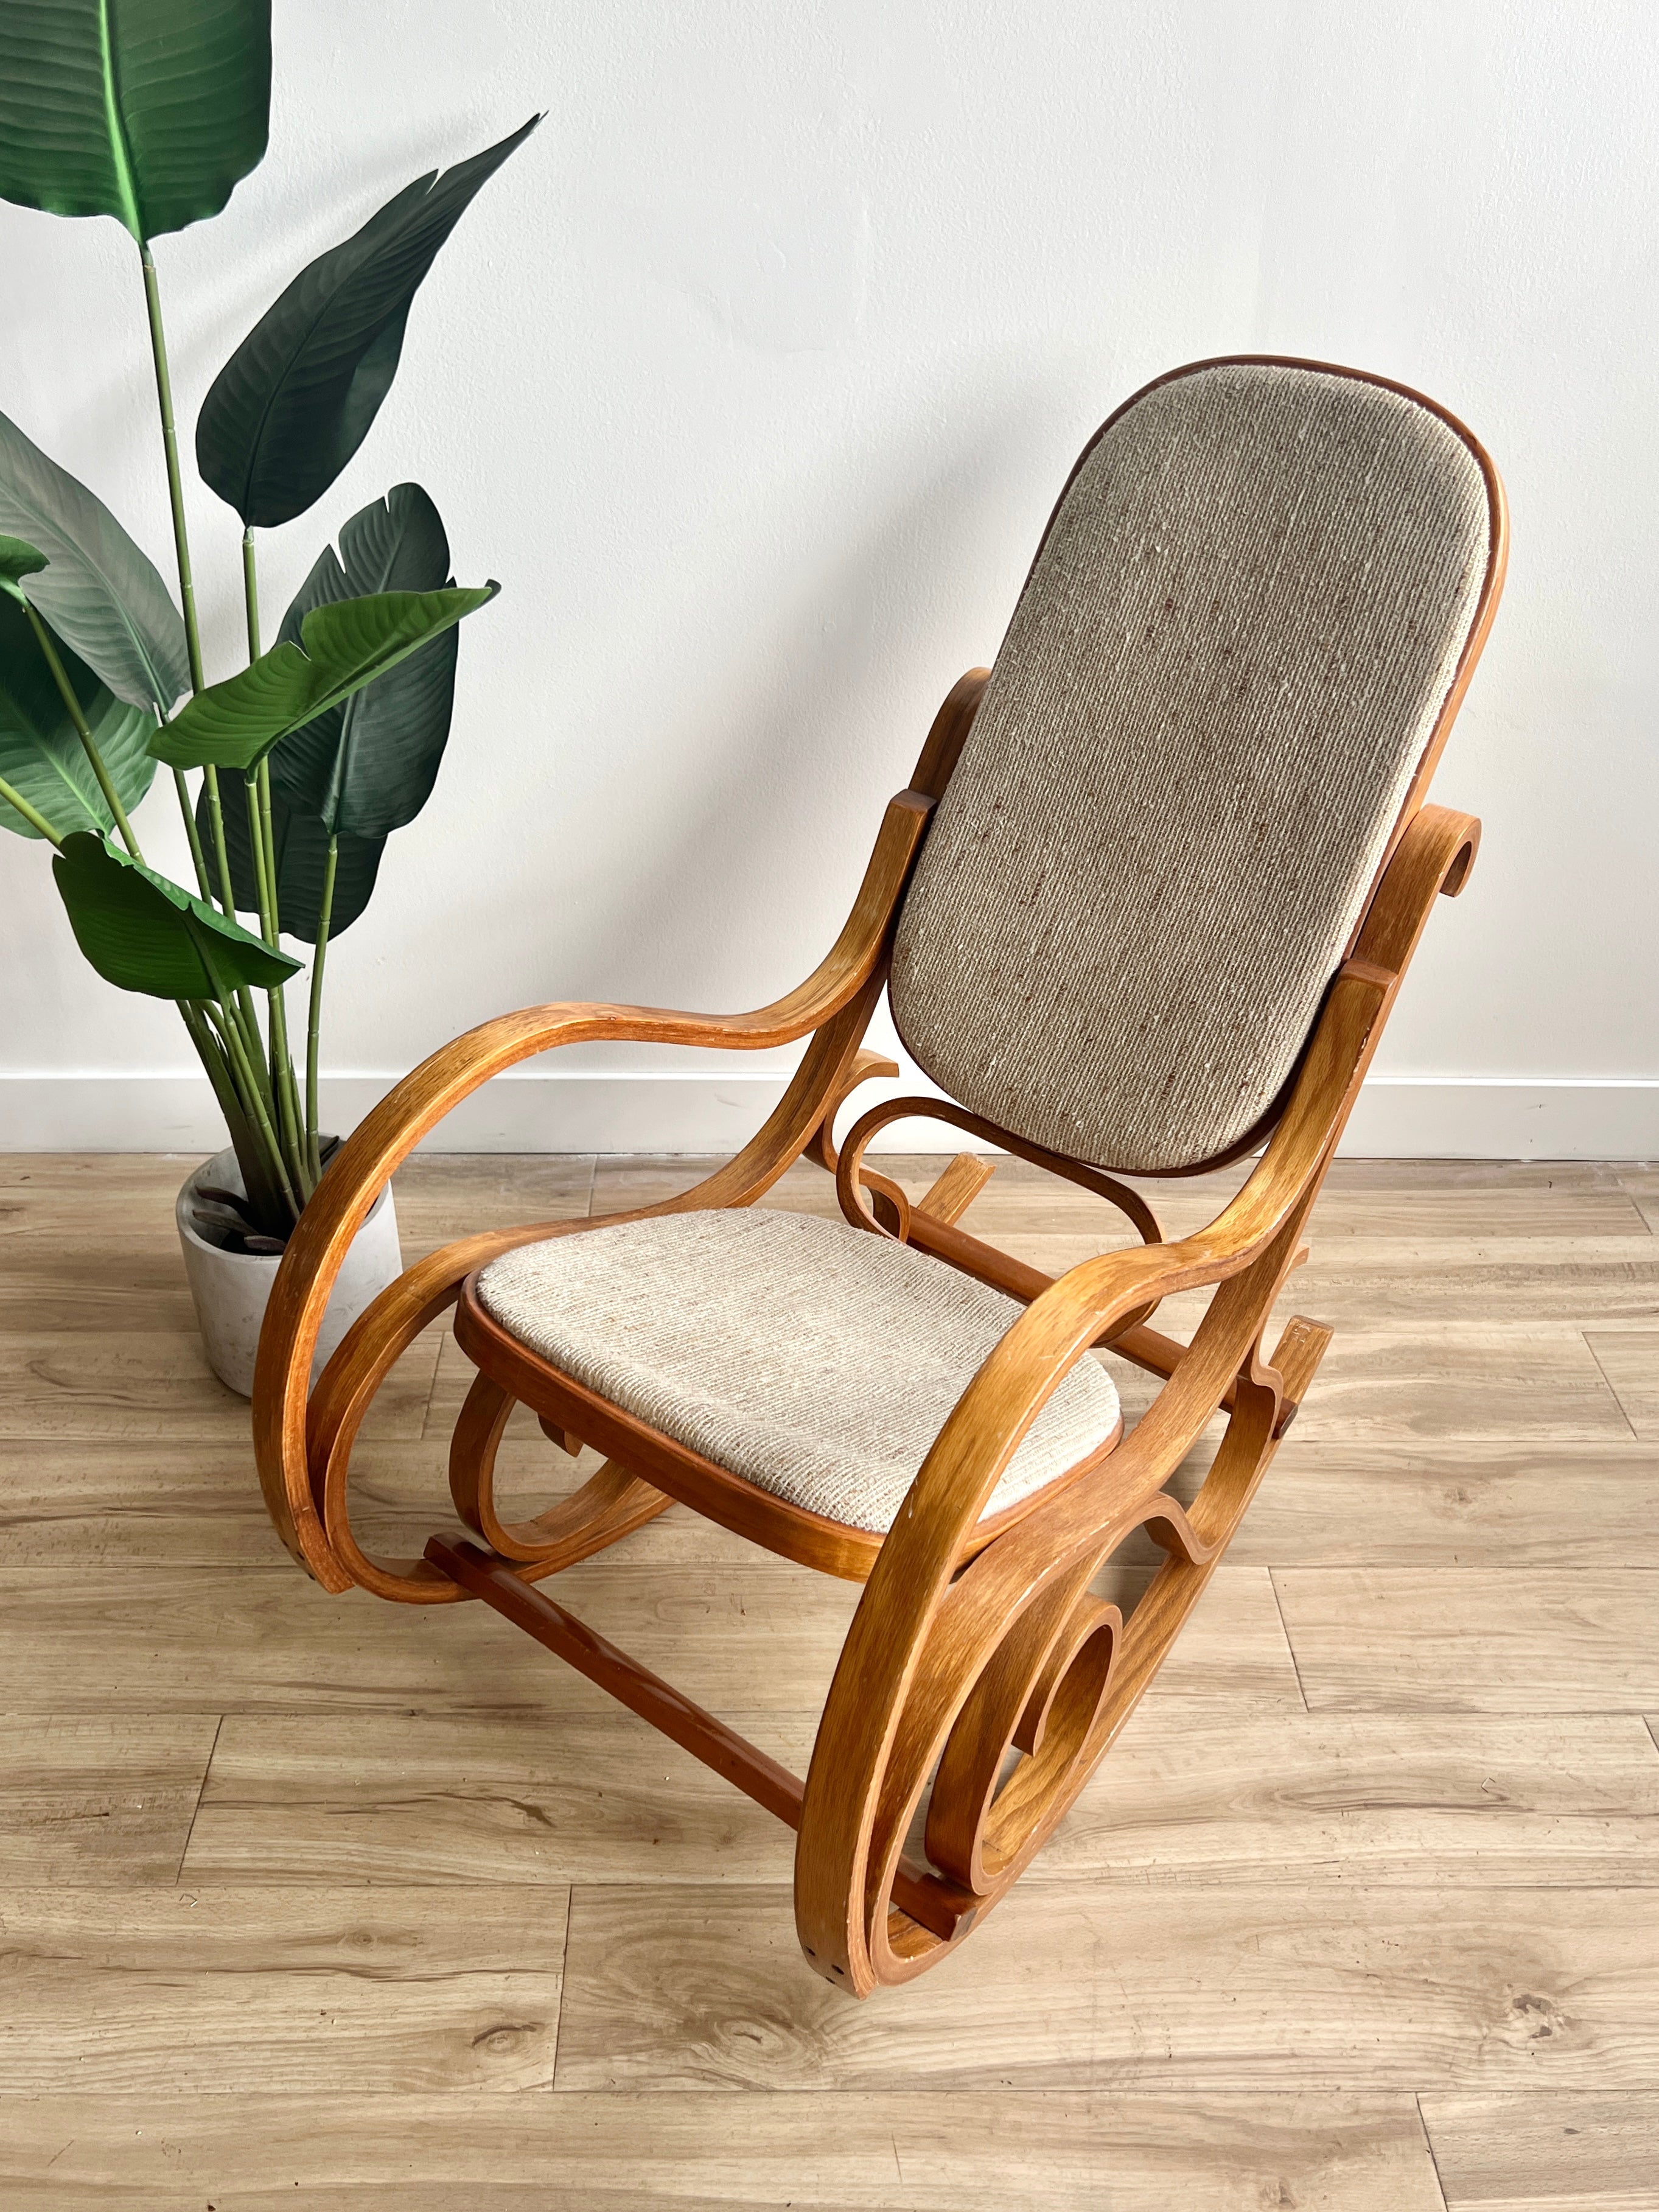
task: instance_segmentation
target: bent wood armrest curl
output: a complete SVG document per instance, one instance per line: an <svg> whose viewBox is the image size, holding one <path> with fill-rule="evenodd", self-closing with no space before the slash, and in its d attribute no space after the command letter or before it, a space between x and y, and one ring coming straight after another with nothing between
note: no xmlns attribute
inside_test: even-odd
<svg viewBox="0 0 1659 2212"><path fill-rule="evenodd" d="M647 1212L745 1204L760 1195L803 1149L844 1084L884 974L894 918L937 794L912 787L890 800L854 906L831 952L806 981L764 1009L726 1017L621 1005L550 1004L498 1017L438 1049L374 1108L337 1154L291 1237L274 1284L260 1344L253 1399L254 1439L264 1496L276 1528L292 1554L329 1589L339 1590L364 1577L347 1570L320 1519L313 1468L326 1462L332 1435L354 1429L396 1354L453 1298L465 1275L504 1249L592 1224L548 1223L466 1239L410 1269L355 1324L320 1377L307 1434L310 1364L329 1295L351 1241L386 1180L441 1119L492 1077L536 1053L596 1039L759 1050L817 1033L778 1108L744 1152L696 1189ZM966 678L940 714L934 737L967 684ZM931 765L925 751L919 781Z"/></svg>

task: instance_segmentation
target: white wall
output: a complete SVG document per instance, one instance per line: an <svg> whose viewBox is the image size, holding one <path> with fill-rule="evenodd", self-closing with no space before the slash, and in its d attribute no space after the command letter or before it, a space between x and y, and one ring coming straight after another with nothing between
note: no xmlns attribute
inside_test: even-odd
<svg viewBox="0 0 1659 2212"><path fill-rule="evenodd" d="M499 576L503 597L464 631L457 724L434 802L388 849L375 905L333 952L328 1056L340 1118L441 1041L490 1012L544 998L595 995L721 1009L755 1005L804 975L839 925L886 795L903 781L936 701L963 666L993 654L1042 523L1077 448L1112 405L1166 366L1227 349L1277 349L1366 366L1422 386L1477 428L1509 483L1515 545L1506 603L1437 788L1486 817L1486 848L1468 893L1440 913L1387 1045L1387 1074L1357 1133L1369 1149L1586 1153L1659 1152L1655 706L1659 690L1659 22L1647 0L708 0L669 9L647 0L278 0L272 150L220 220L160 243L184 419L231 348L292 272L423 167L466 155L542 106L549 120L478 200L416 301L398 383L362 453L319 509L264 541L264 598L275 617L329 532L396 480L418 477L445 513L462 581ZM0 859L0 1145L188 1146L211 1133L206 1096L170 1009L107 990L79 963L39 847L7 838ZM112 503L167 569L168 546L134 252L118 228L1 209L0 405ZM771 1091L754 1062L684 1082L684 1055L594 1051L560 1057L565 1079L506 1085L455 1133L461 1142L696 1146L735 1140ZM238 664L235 519L198 486L191 509L213 665ZM165 777L141 817L145 836L184 872Z"/></svg>

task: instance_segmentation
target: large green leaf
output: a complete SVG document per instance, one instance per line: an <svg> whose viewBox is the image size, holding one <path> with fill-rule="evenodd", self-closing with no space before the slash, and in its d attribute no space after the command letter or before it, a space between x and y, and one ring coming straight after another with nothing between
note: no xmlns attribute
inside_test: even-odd
<svg viewBox="0 0 1659 2212"><path fill-rule="evenodd" d="M69 836L52 866L80 950L97 973L120 988L174 1000L226 996L241 984L269 988L296 972L301 963L271 949L200 899L132 859L108 837L83 834Z"/></svg>
<svg viewBox="0 0 1659 2212"><path fill-rule="evenodd" d="M225 766L251 769L282 738L346 698L494 597L501 587L492 580L484 586L419 592L398 592L352 599L316 608L302 620L300 643L283 640L240 674L198 694L151 742L155 757L176 767Z"/></svg>
<svg viewBox="0 0 1659 2212"><path fill-rule="evenodd" d="M329 830L313 816L289 805L275 789L271 799L280 928L284 933L313 945L317 939L329 840ZM373 891L386 838L338 834L336 872L330 919L330 939L338 936L364 912ZM222 781L222 809L234 899L240 911L257 914L259 902L252 863L246 806L237 778ZM211 850L211 823L205 786L198 798L197 818L205 847Z"/></svg>
<svg viewBox="0 0 1659 2212"><path fill-rule="evenodd" d="M344 702L285 738L270 756L273 785L328 829L380 840L415 818L431 793L450 730L459 632L452 628ZM285 615L279 636L297 639L305 617L316 608L354 597L392 591L428 591L451 583L447 539L434 504L421 487L404 483L352 518L341 531L338 556L325 548Z"/></svg>
<svg viewBox="0 0 1659 2212"><path fill-rule="evenodd" d="M42 453L14 422L0 413L0 532L14 534L44 552L50 565L29 585L29 599L50 625L120 698L138 708L170 708L189 682L184 623L155 568L97 496Z"/></svg>
<svg viewBox="0 0 1659 2212"><path fill-rule="evenodd" d="M0 775L61 832L112 830L112 820L86 754L22 608L10 595L0 594ZM151 714L117 699L61 641L58 653L124 807L131 812L149 788L156 766L148 747L156 725ZM0 827L32 839L40 834L9 805L0 801Z"/></svg>
<svg viewBox="0 0 1659 2212"><path fill-rule="evenodd" d="M46 556L35 546L13 536L0 535L0 587L20 602L24 596L20 589L22 578L41 572L48 564Z"/></svg>
<svg viewBox="0 0 1659 2212"><path fill-rule="evenodd" d="M18 204L69 216L112 215L142 241L216 214L265 151L270 80L270 0L5 0L0 20L0 196Z"/></svg>
<svg viewBox="0 0 1659 2212"><path fill-rule="evenodd" d="M244 340L214 382L198 419L197 462L204 480L252 526L275 526L303 513L331 486L358 449L393 380L410 301L477 190L537 125L538 116L495 146L447 171L428 173L395 196L353 237L320 257L295 279Z"/></svg>

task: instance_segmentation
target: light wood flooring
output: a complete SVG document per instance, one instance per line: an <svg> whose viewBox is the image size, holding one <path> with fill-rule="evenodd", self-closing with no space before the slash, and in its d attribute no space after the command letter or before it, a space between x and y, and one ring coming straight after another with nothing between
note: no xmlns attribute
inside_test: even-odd
<svg viewBox="0 0 1659 2212"><path fill-rule="evenodd" d="M179 1158L57 1156L0 1158L0 2193L7 2209L634 2212L794 2206L820 2212L1638 2212L1659 2202L1659 1172L1589 1164L1340 1164L1288 1304L1336 1326L1333 1352L1231 1553L1131 1728L1043 1858L959 1955L911 1988L854 2006L806 1971L792 1933L789 1838L763 1814L480 1606L422 1611L325 1595L286 1560L264 1521L246 1443L246 1408L211 1380L197 1346L171 1221ZM678 1508L559 1585L574 1610L791 1763L801 1762L856 1591L757 1553ZM696 1162L498 1157L418 1160L397 1184L406 1257L483 1224L608 1210L692 1180ZM358 1457L368 1528L385 1549L416 1549L444 1514L444 1446L466 1373L441 1328L406 1360ZM968 1224L1054 1273L1117 1237L1097 1202L1006 1163ZM515 1494L544 1501L573 1471L530 1427L507 1446ZM1157 1194L1176 1230L1209 1217L1231 1176ZM832 1211L829 1179L803 1166L776 1201ZM938 1162L896 1164L919 1189Z"/></svg>

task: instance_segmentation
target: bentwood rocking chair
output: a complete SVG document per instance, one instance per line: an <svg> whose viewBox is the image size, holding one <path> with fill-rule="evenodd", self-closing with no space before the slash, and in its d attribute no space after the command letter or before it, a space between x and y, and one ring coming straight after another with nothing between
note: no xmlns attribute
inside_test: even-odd
<svg viewBox="0 0 1659 2212"><path fill-rule="evenodd" d="M549 1005L495 1018L441 1049L390 1093L341 1150L287 1249L264 1328L254 1404L261 1477L277 1530L319 1582L412 1604L481 1598L795 1828L798 1934L818 1972L857 1996L923 1972L1002 1897L1075 1799L1160 1665L1239 1522L1329 1342L1323 1326L1292 1317L1270 1354L1262 1332L1302 1246L1307 1218L1436 894L1459 891L1477 847L1477 821L1422 802L1497 605L1506 544L1502 489L1483 449L1445 410L1388 380L1300 361L1237 357L1177 369L1121 407L1085 448L1052 516L994 669L963 677L939 712L909 787L890 801L849 921L817 972L765 1010L726 1018L611 1005ZM744 1152L691 1191L631 1213L474 1235L416 1264L356 1323L307 1399L317 1327L343 1253L385 1181L451 1108L495 1073L551 1046L605 1038L754 1049L811 1038L782 1101ZM536 1586L637 1528L677 1499L784 1558L864 1583L803 1783L583 1626ZM434 1538L422 1559L373 1559L354 1537L347 1501L350 1449L369 1403L404 1346L451 1304L457 1342L477 1369L451 1446L453 1502L478 1543ZM1048 1279L957 1226L987 1168L964 1154L917 1203L865 1159L884 1124L932 1115L1115 1202L1144 1240ZM593 1445L607 1462L575 1495L527 1522L498 1516L492 1462L515 1402L568 1449ZM1147 1204L1111 1175L1188 1176L1266 1146L1236 1198L1200 1233L1166 1243ZM834 1146L836 1114L866 1075L897 1072L860 1044L884 987L907 1048L946 1097L883 1103ZM1145 1528L1168 1557L1127 1620L1090 1586L1127 1536ZM803 1153L833 1172L844 1222L751 1208ZM1128 1436L1098 1346L1167 1380ZM1214 1418L1226 1424L1207 1477L1185 1510L1164 1485ZM1161 1298L1215 1285L1190 1345L1149 1325Z"/></svg>

